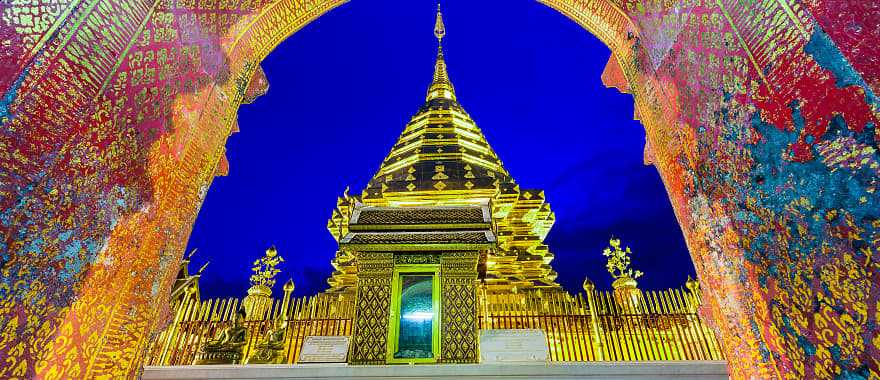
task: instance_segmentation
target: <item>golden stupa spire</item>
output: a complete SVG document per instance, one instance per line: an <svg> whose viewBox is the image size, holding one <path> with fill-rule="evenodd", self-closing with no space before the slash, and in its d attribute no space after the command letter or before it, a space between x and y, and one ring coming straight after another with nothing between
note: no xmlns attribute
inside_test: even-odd
<svg viewBox="0 0 880 380"><path fill-rule="evenodd" d="M434 33L438 40L438 43L442 43L442 39L445 35L445 26L442 18L442 14L439 2L438 4L435 25Z"/></svg>
<svg viewBox="0 0 880 380"><path fill-rule="evenodd" d="M432 83L428 91L426 99L428 101L440 98L444 98L452 100L456 100L453 86L449 80L442 48L442 40L446 33L445 27L439 2L438 4L434 32L435 36L438 40L438 53L435 65L435 69Z"/></svg>

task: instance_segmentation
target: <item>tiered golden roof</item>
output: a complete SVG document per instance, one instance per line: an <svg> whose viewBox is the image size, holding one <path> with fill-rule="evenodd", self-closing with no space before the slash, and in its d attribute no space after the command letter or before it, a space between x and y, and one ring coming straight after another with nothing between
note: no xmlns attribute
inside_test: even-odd
<svg viewBox="0 0 880 380"><path fill-rule="evenodd" d="M340 243L349 232L352 214L357 207L374 206L399 208L476 205L486 205L491 211L492 231L497 239L495 247L488 252L480 266L485 269L481 278L485 287L494 288L559 287L555 282L556 274L549 265L553 256L543 241L556 219L541 190L523 190L511 177L475 122L458 102L454 87L450 81L441 41L446 32L442 14L438 11L434 32L438 40L438 49L432 81L428 89L425 103L411 119L379 169L360 196L343 195L339 200L327 227ZM336 270L330 280L331 290L343 290L355 284L356 274L353 256L342 247L333 262Z"/></svg>

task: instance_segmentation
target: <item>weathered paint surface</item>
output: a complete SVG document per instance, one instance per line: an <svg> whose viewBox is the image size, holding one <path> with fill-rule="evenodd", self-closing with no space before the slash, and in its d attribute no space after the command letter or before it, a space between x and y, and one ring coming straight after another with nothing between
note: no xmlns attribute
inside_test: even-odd
<svg viewBox="0 0 880 380"><path fill-rule="evenodd" d="M733 376L744 378L865 378L880 375L880 268L876 262L880 240L878 124L880 80L880 6L871 1L791 0L744 2L736 0L544 0L607 43L614 53L605 77L607 83L632 94L648 136L645 158L661 172L705 290L706 309L722 336ZM149 335L163 320L161 306L211 178L227 171L223 150L227 135L237 130L235 116L238 105L262 94L268 86L258 64L279 42L342 0L160 0L25 0L0 4L0 277L0 377L86 378L135 376Z"/></svg>

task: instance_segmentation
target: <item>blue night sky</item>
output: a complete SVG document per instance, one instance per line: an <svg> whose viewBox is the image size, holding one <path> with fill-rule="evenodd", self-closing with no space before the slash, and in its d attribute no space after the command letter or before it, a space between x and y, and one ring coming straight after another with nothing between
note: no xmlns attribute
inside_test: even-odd
<svg viewBox="0 0 880 380"><path fill-rule="evenodd" d="M246 295L250 264L274 243L285 260L275 289L292 276L299 296L324 290L337 244L325 228L337 197L348 187L357 195L376 171L408 121L422 103L432 75L436 46L433 30L435 2L426 0L354 1L328 13L283 42L262 64L271 85L268 94L239 110L240 133L232 135L226 144L231 174L214 179L187 246L198 249L191 270L211 261L201 281L203 297ZM596 38L558 12L531 0L443 1L447 33L443 48L459 101L479 125L510 173L523 188L543 188L558 219L546 241L556 256L553 265L559 273L558 281L571 291L579 290L585 275L603 289L611 286L601 253L613 234L634 250L633 266L647 273L640 280L643 289L678 287L695 272L657 169L643 164L644 128L633 119L633 98L601 85L600 75L611 52Z"/></svg>

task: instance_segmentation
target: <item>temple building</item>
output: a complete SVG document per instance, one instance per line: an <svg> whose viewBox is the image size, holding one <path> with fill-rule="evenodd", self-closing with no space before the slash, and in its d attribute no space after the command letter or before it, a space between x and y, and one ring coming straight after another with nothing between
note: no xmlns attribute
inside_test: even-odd
<svg viewBox="0 0 880 380"><path fill-rule="evenodd" d="M360 196L345 195L339 201L327 225L340 247L333 264L336 270L330 280L331 292L388 293L390 297L374 300L361 316L384 320L391 303L402 303L390 309L393 316L401 319L401 328L406 322L405 310L409 287L434 286L440 310L428 309L433 315L441 312L447 320L464 321L446 328L455 333L440 337L449 340L458 339L459 334L473 335L476 330L476 291L507 292L537 288L557 291L556 274L550 265L553 256L543 241L554 222L554 216L541 190L522 190L507 171L478 126L457 100L455 89L449 77L441 42L446 33L442 15L438 10L434 32L438 40L438 49L432 81L427 91L425 102L411 119L379 169ZM371 345L385 346L385 334L379 334L376 340L355 345L354 357L367 361L382 361L386 353L379 356ZM446 359L473 360L477 349L458 344L459 350L444 353ZM393 323L389 327L388 360L393 361L404 355L393 348L399 326ZM420 353L419 359L436 359L439 353Z"/></svg>
<svg viewBox="0 0 880 380"><path fill-rule="evenodd" d="M304 342L310 336L341 336L351 340L344 362L362 365L404 363L481 363L481 334L493 330L534 330L543 333L547 361L721 360L719 342L699 317L699 284L690 280L684 289L650 292L639 290L636 279L642 274L629 268L628 251L615 239L604 253L609 259L609 271L615 279L613 292L599 291L586 279L583 293L571 294L559 286L552 265L553 255L544 241L555 219L542 190L520 188L459 101L448 73L442 43L446 30L438 9L434 31L439 44L433 75L424 103L409 122L376 173L360 195L343 194L326 226L338 243L328 290L311 298L292 299L293 282L285 284L283 299L272 299L275 268L282 260L274 248L255 264L251 290L243 300L202 301L198 297L197 276L190 275L183 262L172 300L172 323L153 341L148 365L240 363L300 363Z"/></svg>
<svg viewBox="0 0 880 380"><path fill-rule="evenodd" d="M358 272L357 257L359 252L392 251L399 255L417 252L440 251L470 252L477 261L479 285L492 291L508 291L512 289L557 288L555 273L550 265L553 256L543 241L554 222L554 215L541 190L520 188L509 174L477 125L457 100L455 89L449 77L441 42L446 31L439 11L434 32L439 42L433 77L424 103L410 121L375 175L360 196L345 196L340 198L327 227L341 245L333 264L336 270L330 281L333 291L345 291L355 286Z"/></svg>

